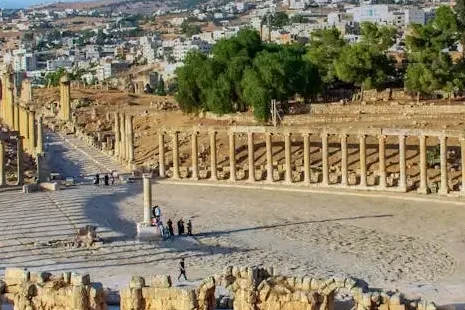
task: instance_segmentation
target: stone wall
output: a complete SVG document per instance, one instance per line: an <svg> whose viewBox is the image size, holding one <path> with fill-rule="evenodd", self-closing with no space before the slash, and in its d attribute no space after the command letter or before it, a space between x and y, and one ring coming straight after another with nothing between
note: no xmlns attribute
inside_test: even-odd
<svg viewBox="0 0 465 310"><path fill-rule="evenodd" d="M107 308L102 286L98 283L91 283L88 273L83 275L67 272L56 276L46 272L34 273L18 268L7 268L5 271L5 277L0 283L0 292L8 302L14 303L14 310L104 310Z"/></svg>
<svg viewBox="0 0 465 310"><path fill-rule="evenodd" d="M276 275L273 268L233 267L229 266L220 274L206 278L197 286L173 287L169 276L153 276L146 278L134 276L127 287L120 291L120 310L211 310L216 309L253 310L333 310L336 306L336 294L340 292L352 297L351 304L354 310L437 310L434 303L417 300L407 300L402 293L370 289L364 281L352 278L336 278L324 279L308 277L291 277ZM106 296L100 283L91 283L89 275L81 275L70 273L55 275L46 272L34 273L16 268L6 268L4 280L0 280L0 292L6 300L14 304L14 310L106 310L107 306L105 300L115 297ZM229 297L223 296L216 298L215 293L217 285L227 289L233 294Z"/></svg>

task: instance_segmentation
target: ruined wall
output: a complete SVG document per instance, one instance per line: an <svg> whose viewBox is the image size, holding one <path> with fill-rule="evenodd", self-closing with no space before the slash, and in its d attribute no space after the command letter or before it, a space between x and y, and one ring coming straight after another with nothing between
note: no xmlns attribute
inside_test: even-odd
<svg viewBox="0 0 465 310"><path fill-rule="evenodd" d="M59 275L53 275L47 272L33 273L17 268L7 268L5 271L5 278L0 283L0 293L4 294L5 299L14 304L14 310L28 310L32 309L41 310L104 310L107 308L102 286L97 283L91 283L90 278L88 274L81 275L67 272Z"/></svg>
<svg viewBox="0 0 465 310"><path fill-rule="evenodd" d="M215 309L216 305L215 292L215 281L213 277L206 278L197 288L179 288L171 286L171 280L169 276L151 276L148 281L141 277L133 277L128 288L123 289L120 294L121 300L121 310L157 310L161 309L174 310L210 310Z"/></svg>

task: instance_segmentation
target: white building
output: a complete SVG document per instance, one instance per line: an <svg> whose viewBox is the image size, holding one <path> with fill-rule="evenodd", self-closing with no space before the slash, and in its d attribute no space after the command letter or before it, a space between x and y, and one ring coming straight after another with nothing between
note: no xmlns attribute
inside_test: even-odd
<svg viewBox="0 0 465 310"><path fill-rule="evenodd" d="M390 13L389 6L387 5L367 5L363 6L352 8L353 18L354 22L359 22L359 23L363 22L384 23L390 23L392 17Z"/></svg>
<svg viewBox="0 0 465 310"><path fill-rule="evenodd" d="M4 58L4 62L7 64L11 64L15 72L24 71L33 71L37 69L37 58L35 54L27 51L26 49L18 49L13 51L10 53L5 53Z"/></svg>
<svg viewBox="0 0 465 310"><path fill-rule="evenodd" d="M193 39L195 40L187 40L178 44L173 47L173 56L176 61L183 61L186 57L188 53L192 50L196 49L205 54L209 54L213 45L210 44L206 41L198 39Z"/></svg>
<svg viewBox="0 0 465 310"><path fill-rule="evenodd" d="M52 60L47 60L47 71L54 71L60 68L64 68L68 70L69 70L73 67L73 63L71 60L67 59L56 59Z"/></svg>

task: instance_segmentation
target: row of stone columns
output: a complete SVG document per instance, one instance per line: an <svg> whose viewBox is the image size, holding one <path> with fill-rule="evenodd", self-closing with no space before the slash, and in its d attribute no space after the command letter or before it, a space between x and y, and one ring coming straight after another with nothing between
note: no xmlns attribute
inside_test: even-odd
<svg viewBox="0 0 465 310"><path fill-rule="evenodd" d="M405 135L398 135L399 153L399 181L397 186L399 191L407 191L406 152ZM420 150L420 185L417 192L428 194L426 148L426 136L419 136ZM441 185L439 190L440 194L448 194L447 155L447 139L444 135L438 138L440 143L441 177ZM387 188L386 157L385 135L380 135L378 139L379 147L379 188L383 189ZM347 134L340 134L341 156L341 186L348 186L348 151ZM367 136L362 134L359 138L360 166L360 179L358 187L367 188L366 140ZM330 185L329 179L328 144L328 134L320 135L322 147L322 185ZM284 133L285 153L285 183L293 183L292 174L291 151L291 133ZM266 132L265 136L266 148L266 160L267 182L274 182L273 174L272 133ZM255 182L254 132L248 132L247 137L249 177L248 182ZM303 136L304 152L304 183L310 184L310 134L304 132ZM210 162L211 180L217 180L216 131L209 132L210 140ZM235 132L229 132L229 153L230 181L236 181ZM198 131L193 131L192 136L192 179L197 180L199 176L198 167ZM171 132L173 160L173 178L179 178L179 153L178 132ZM161 177L166 177L164 132L159 132L159 171ZM462 162L465 162L465 140L461 140L462 154ZM462 184L465 184L465 169L462 169ZM465 193L464 185L461 190Z"/></svg>
<svg viewBox="0 0 465 310"><path fill-rule="evenodd" d="M133 121L133 116L115 112L114 115L114 131L115 135L114 156L118 159L123 163L127 163L130 167L134 161L134 144Z"/></svg>

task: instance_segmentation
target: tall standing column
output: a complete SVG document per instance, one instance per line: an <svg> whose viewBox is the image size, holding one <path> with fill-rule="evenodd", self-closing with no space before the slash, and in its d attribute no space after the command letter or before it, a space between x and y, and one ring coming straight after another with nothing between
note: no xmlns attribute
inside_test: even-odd
<svg viewBox="0 0 465 310"><path fill-rule="evenodd" d="M114 130L115 134L114 153L115 157L118 158L120 157L120 144L121 140L120 131L120 123L119 116L118 112L114 112Z"/></svg>
<svg viewBox="0 0 465 310"><path fill-rule="evenodd" d="M28 120L29 136L28 134L29 142L29 146L31 153L33 153L35 155L36 144L36 140L35 119L35 112L33 111L29 111L28 116Z"/></svg>
<svg viewBox="0 0 465 310"><path fill-rule="evenodd" d="M342 134L341 137L341 185L346 186L348 185L348 151L347 138L347 134Z"/></svg>
<svg viewBox="0 0 465 310"><path fill-rule="evenodd" d="M266 145L266 153L267 173L267 179L265 179L269 182L273 182L274 178L273 173L274 173L273 164L272 144L272 135L269 131L265 133Z"/></svg>
<svg viewBox="0 0 465 310"><path fill-rule="evenodd" d="M229 180L233 182L237 180L236 170L235 141L235 134L234 132L230 132L228 133L229 137L229 151L230 171L230 176Z"/></svg>
<svg viewBox="0 0 465 310"><path fill-rule="evenodd" d="M253 136L254 136L253 132L248 132L248 164L249 174L248 181L252 182L256 182L255 175L255 164L254 149L254 145Z"/></svg>
<svg viewBox="0 0 465 310"><path fill-rule="evenodd" d="M164 136L164 132L160 132L158 133L159 143L159 175L160 177L164 177L166 176L165 161L165 147Z"/></svg>
<svg viewBox="0 0 465 310"><path fill-rule="evenodd" d="M133 116L131 115L126 118L127 122L127 143L128 165L132 165L134 162L134 144L133 125Z"/></svg>
<svg viewBox="0 0 465 310"><path fill-rule="evenodd" d="M407 191L406 174L406 144L405 139L407 138L403 135L399 135L398 140L399 138L399 185L398 183L399 188L403 191Z"/></svg>
<svg viewBox="0 0 465 310"><path fill-rule="evenodd" d="M151 224L151 213L152 199L151 180L150 176L144 174L143 177L143 182L144 202L144 222L147 226Z"/></svg>
<svg viewBox="0 0 465 310"><path fill-rule="evenodd" d="M5 142L2 140L0 140L0 186L2 186L6 185L5 165L5 159L6 161L5 154L6 156L5 147Z"/></svg>
<svg viewBox="0 0 465 310"><path fill-rule="evenodd" d="M39 116L37 120L37 142L36 153L41 154L43 153L43 123L42 116Z"/></svg>
<svg viewBox="0 0 465 310"><path fill-rule="evenodd" d="M192 145L192 150L191 154L192 162L192 178L193 180L197 180L199 179L198 168L198 131L195 130L191 135Z"/></svg>
<svg viewBox="0 0 465 310"><path fill-rule="evenodd" d="M17 140L17 176L18 174L17 181L17 185L23 185L24 181L23 180L23 174L24 170L23 165L23 146L22 137L18 137Z"/></svg>
<svg viewBox="0 0 465 310"><path fill-rule="evenodd" d="M70 119L70 109L71 111L70 105L71 107L70 100L70 81L67 75L64 75L60 80L60 101L61 105L60 110L60 115L61 119L65 121L69 121Z"/></svg>
<svg viewBox="0 0 465 310"><path fill-rule="evenodd" d="M420 186L418 189L418 193L428 194L427 179L427 175L426 144L426 136L422 135L419 137L420 147Z"/></svg>
<svg viewBox="0 0 465 310"><path fill-rule="evenodd" d="M127 159L126 152L127 147L126 146L126 136L125 115L126 114L122 113L120 115L120 136L121 140L120 149L120 161L123 162Z"/></svg>
<svg viewBox="0 0 465 310"><path fill-rule="evenodd" d="M13 102L13 110L14 114L13 125L14 130L19 131L20 127L19 123L20 119L19 114L19 106L18 104Z"/></svg>
<svg viewBox="0 0 465 310"><path fill-rule="evenodd" d="M441 185L439 191L439 193L444 195L448 193L449 191L448 186L448 182L447 161L447 138L446 136L442 136L439 138L440 142L440 157L441 179Z"/></svg>
<svg viewBox="0 0 465 310"><path fill-rule="evenodd" d="M178 132L173 132L172 135L172 145L173 151L172 149L173 159L173 179L178 179L180 178L179 169L179 158L178 139Z"/></svg>
<svg viewBox="0 0 465 310"><path fill-rule="evenodd" d="M464 195L465 193L465 137L463 137L460 139L461 147L461 175L462 179L461 194Z"/></svg>
<svg viewBox="0 0 465 310"><path fill-rule="evenodd" d="M366 157L366 135L360 135L359 147L360 153L360 182L359 186L366 187L367 185L367 178Z"/></svg>
<svg viewBox="0 0 465 310"><path fill-rule="evenodd" d="M216 148L216 131L215 133L214 131L209 133L210 139L210 149L211 175L210 180L216 181L217 179L217 167Z"/></svg>
<svg viewBox="0 0 465 310"><path fill-rule="evenodd" d="M304 133L303 135L304 149L304 183L309 184L310 184L310 134L308 133Z"/></svg>
<svg viewBox="0 0 465 310"><path fill-rule="evenodd" d="M328 134L325 133L321 135L322 141L322 172L323 176L322 183L324 185L329 185L329 173L328 154Z"/></svg>
<svg viewBox="0 0 465 310"><path fill-rule="evenodd" d="M386 175L386 159L385 144L386 136L382 135L380 136L379 137L379 174L380 178L379 183L379 187L383 188L387 188Z"/></svg>
<svg viewBox="0 0 465 310"><path fill-rule="evenodd" d="M285 142L285 182L288 183L292 183L292 175L291 156L291 145L290 132L289 134L288 132L284 134Z"/></svg>

